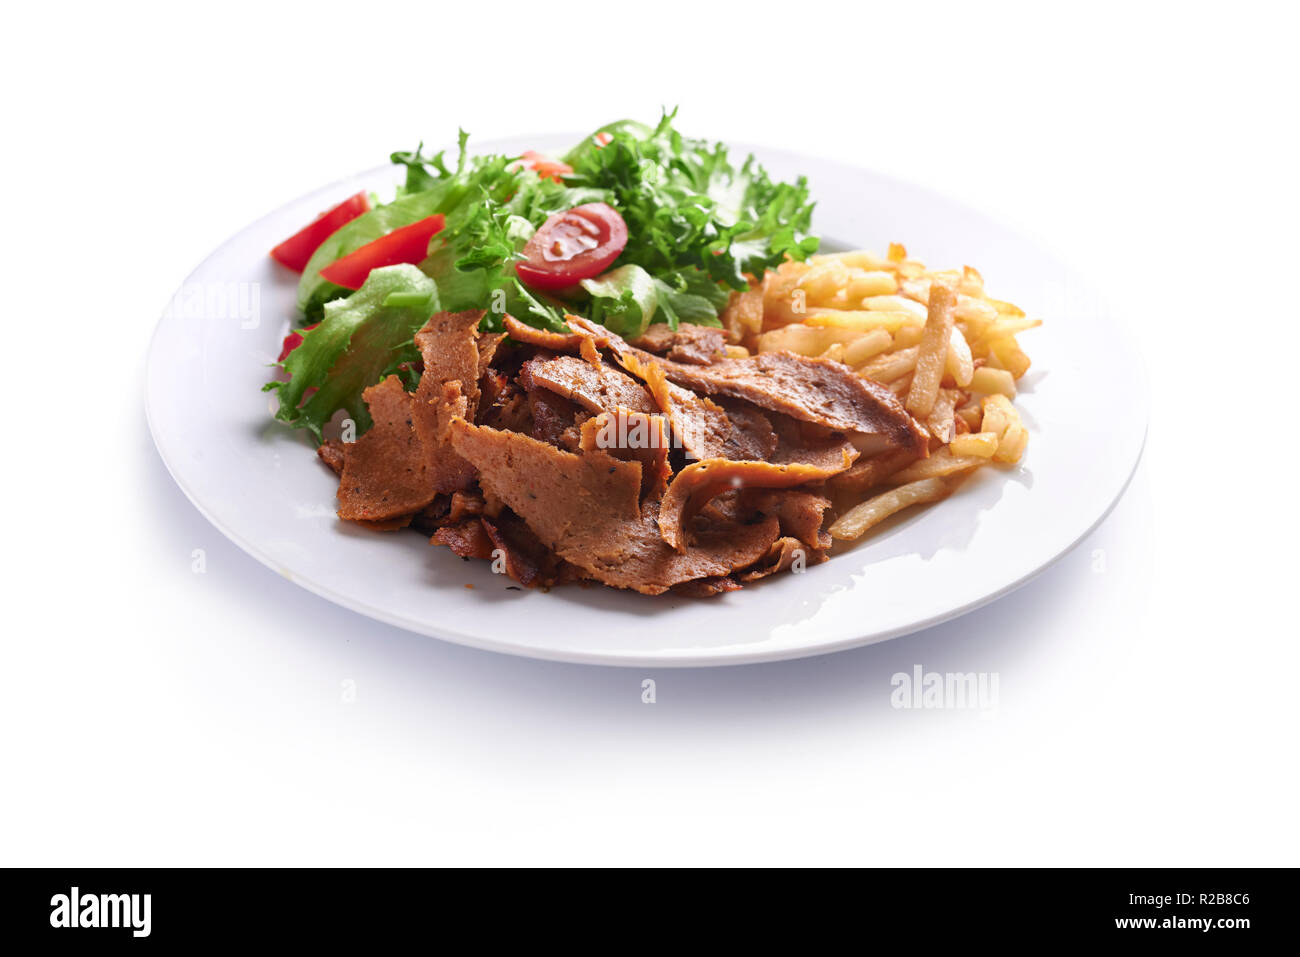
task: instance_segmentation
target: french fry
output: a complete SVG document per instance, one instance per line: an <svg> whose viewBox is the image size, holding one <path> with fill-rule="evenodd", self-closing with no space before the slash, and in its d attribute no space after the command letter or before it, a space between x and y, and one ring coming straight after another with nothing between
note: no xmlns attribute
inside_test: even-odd
<svg viewBox="0 0 1300 957"><path fill-rule="evenodd" d="M959 327L952 330L946 362L946 371L958 386L965 388L969 386L974 372L973 358L969 345Z"/></svg>
<svg viewBox="0 0 1300 957"><path fill-rule="evenodd" d="M748 358L750 354L749 350L743 346L729 344L725 347L726 351L727 358Z"/></svg>
<svg viewBox="0 0 1300 957"><path fill-rule="evenodd" d="M849 268L840 260L827 260L813 266L799 278L796 288L804 292L809 305L826 305L833 301L838 293L847 286L850 275Z"/></svg>
<svg viewBox="0 0 1300 957"><path fill-rule="evenodd" d="M997 311L991 304L984 300L967 295L959 295L955 311L956 318L968 322L996 323L999 318Z"/></svg>
<svg viewBox="0 0 1300 957"><path fill-rule="evenodd" d="M970 455L956 456L946 448L942 448L927 458L922 459L891 476L888 480L891 484L903 484L925 479L945 477L970 470L989 463L988 457Z"/></svg>
<svg viewBox="0 0 1300 957"><path fill-rule="evenodd" d="M882 270L889 265L888 260L883 259L866 250L852 250L843 252L822 254L811 257L808 261L813 265L832 260L837 260L847 266L868 271Z"/></svg>
<svg viewBox="0 0 1300 957"><path fill-rule="evenodd" d="M894 332L892 348L896 350L919 345L924 337L924 324L919 325L906 325Z"/></svg>
<svg viewBox="0 0 1300 957"><path fill-rule="evenodd" d="M757 352L770 352L786 350L802 355L813 356L822 355L832 344L852 342L857 336L852 331L837 328L815 327L799 323L794 323L762 334L756 339Z"/></svg>
<svg viewBox="0 0 1300 957"><path fill-rule="evenodd" d="M1000 317L994 312L994 322L987 326L981 335L979 345L986 345L994 340L1013 337L1021 332L1041 326L1043 321L1021 317Z"/></svg>
<svg viewBox="0 0 1300 957"><path fill-rule="evenodd" d="M890 294L870 295L862 300L862 308L871 311L904 312L914 316L918 323L923 323L927 317L928 311L926 307L920 303L902 296Z"/></svg>
<svg viewBox="0 0 1300 957"><path fill-rule="evenodd" d="M868 362L858 370L859 375L884 383L892 382L911 371L916 364L919 346L908 348L880 355Z"/></svg>
<svg viewBox="0 0 1300 957"><path fill-rule="evenodd" d="M983 411L978 401L972 401L960 407L956 411L957 418L965 422L970 431L977 432L981 430Z"/></svg>
<svg viewBox="0 0 1300 957"><path fill-rule="evenodd" d="M998 450L999 442L999 436L993 432L977 432L954 436L948 446L949 451L956 457L969 457L992 458Z"/></svg>
<svg viewBox="0 0 1300 957"><path fill-rule="evenodd" d="M928 314L916 361L914 374L905 405L908 411L918 418L925 418L932 412L938 395L953 329L955 311L958 298L952 285L937 283L931 286Z"/></svg>
<svg viewBox="0 0 1300 957"><path fill-rule="evenodd" d="M954 439L956 433L955 412L955 407L960 395L956 390L940 389L931 412L925 421L926 426L932 436L946 445Z"/></svg>
<svg viewBox="0 0 1300 957"><path fill-rule="evenodd" d="M984 397L981 403L982 418L981 423L981 431L992 433L1000 439L1010 425L1018 420L1018 415L1006 396L995 393Z"/></svg>
<svg viewBox="0 0 1300 957"><path fill-rule="evenodd" d="M1009 371L990 367L986 365L974 371L969 387L971 391L988 394L1000 394L1013 399L1017 394L1014 377Z"/></svg>
<svg viewBox="0 0 1300 957"><path fill-rule="evenodd" d="M892 342L892 338L887 330L878 328L867 332L850 342L845 344L843 360L846 364L856 368L875 356L890 348Z"/></svg>
<svg viewBox="0 0 1300 957"><path fill-rule="evenodd" d="M1020 379L1030 368L1031 362L1029 358L1019 347L1014 337L993 340L989 346L992 356L996 358L1000 366L1010 372L1015 379Z"/></svg>
<svg viewBox="0 0 1300 957"><path fill-rule="evenodd" d="M1020 461L1027 447L1028 439L1028 430L1018 421L1007 428L999 442L994 457L995 461L1006 463L1016 463Z"/></svg>
<svg viewBox="0 0 1300 957"><path fill-rule="evenodd" d="M847 284L844 289L845 297L851 301L887 296L896 292L898 288L897 280L892 273L879 270L857 270L851 274Z"/></svg>
<svg viewBox="0 0 1300 957"><path fill-rule="evenodd" d="M852 330L858 332L866 332L876 328L883 328L891 332L896 331L904 326L918 324L916 317L910 313L901 311L816 309L810 311L804 321L809 326L832 327Z"/></svg>
<svg viewBox="0 0 1300 957"><path fill-rule="evenodd" d="M858 538L869 528L901 510L912 505L937 501L947 496L950 487L941 479L933 478L910 483L891 490L862 502L837 519L830 527L831 537L841 540L853 540Z"/></svg>

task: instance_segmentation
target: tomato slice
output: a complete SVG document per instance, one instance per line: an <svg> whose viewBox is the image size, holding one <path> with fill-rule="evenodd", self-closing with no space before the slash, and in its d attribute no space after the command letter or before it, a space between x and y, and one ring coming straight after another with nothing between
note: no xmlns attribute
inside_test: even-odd
<svg viewBox="0 0 1300 957"><path fill-rule="evenodd" d="M302 333L316 328L319 322L305 327L299 331L291 331L284 339L282 345L282 350L277 360L279 362L283 362L294 349L301 345L304 340Z"/></svg>
<svg viewBox="0 0 1300 957"><path fill-rule="evenodd" d="M370 209L369 196L364 192L359 192L323 213L301 230L272 249L270 254L277 262L297 272L302 272L312 255L325 239L344 225Z"/></svg>
<svg viewBox="0 0 1300 957"><path fill-rule="evenodd" d="M524 260L516 264L516 271L521 281L534 288L548 290L562 289L602 273L611 265L626 246L628 236L626 224L618 212L606 203L589 203L551 216L535 233L523 250Z"/></svg>
<svg viewBox="0 0 1300 957"><path fill-rule="evenodd" d="M562 161L551 159L533 150L523 152L519 161L520 168L534 170L541 179L549 178L557 182L562 182L562 177L573 173L573 168Z"/></svg>
<svg viewBox="0 0 1300 957"><path fill-rule="evenodd" d="M396 230L365 245L322 269L320 273L326 280L354 291L362 286L372 269L403 263L416 264L426 259L429 239L443 228L445 221L444 214L437 214Z"/></svg>

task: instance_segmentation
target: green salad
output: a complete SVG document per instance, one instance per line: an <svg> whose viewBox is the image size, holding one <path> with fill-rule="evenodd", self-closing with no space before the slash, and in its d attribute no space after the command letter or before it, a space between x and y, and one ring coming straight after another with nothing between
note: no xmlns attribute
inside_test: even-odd
<svg viewBox="0 0 1300 957"><path fill-rule="evenodd" d="M787 259L801 260L817 250L819 240L807 234L813 209L805 180L775 183L751 155L736 162L724 145L682 136L673 126L674 114L667 114L654 126L623 120L603 127L561 156L470 155L462 131L456 157L417 150L392 154L392 161L405 167L405 178L391 202L377 205L365 193L348 198L271 252L285 267L301 271L298 291L299 329L288 337L279 364L287 374L263 387L279 394L278 420L321 436L321 428L341 408L364 430L370 423L361 391L395 373L412 389L419 380L419 354L411 339L434 312L485 310L481 329L499 332L505 313L531 326L565 331L564 314L587 317L626 337L636 337L653 322L716 325L732 293Z"/></svg>

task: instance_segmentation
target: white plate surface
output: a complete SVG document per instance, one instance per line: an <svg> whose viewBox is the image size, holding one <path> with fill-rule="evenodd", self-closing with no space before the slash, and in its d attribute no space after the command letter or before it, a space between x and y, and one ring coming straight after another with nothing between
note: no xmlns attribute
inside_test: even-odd
<svg viewBox="0 0 1300 957"><path fill-rule="evenodd" d="M1128 337L1085 286L1049 253L975 212L921 189L840 164L771 150L753 149L777 178L807 174L817 202L814 231L840 245L883 250L892 239L935 269L970 264L980 269L993 296L1015 302L1046 325L1020 338L1034 362L1017 403L1032 435L1022 466L1010 472L985 469L946 501L898 517L867 540L800 575L782 575L709 601L643 596L594 586L515 591L484 562L465 563L413 533L369 533L335 519L335 479L317 460L306 437L273 423L262 386L293 316L297 278L270 261L267 251L323 209L363 187L388 198L398 175L387 166L316 191L266 216L223 244L188 278L157 327L148 360L147 409L154 440L170 472L192 502L219 530L259 561L319 596L376 619L431 636L502 652L574 662L660 666L736 664L832 652L905 634L967 612L1022 585L1082 539L1113 507L1137 464L1146 431L1147 397L1144 373ZM482 151L517 153L529 148L562 149L578 137L558 136L482 144Z"/></svg>

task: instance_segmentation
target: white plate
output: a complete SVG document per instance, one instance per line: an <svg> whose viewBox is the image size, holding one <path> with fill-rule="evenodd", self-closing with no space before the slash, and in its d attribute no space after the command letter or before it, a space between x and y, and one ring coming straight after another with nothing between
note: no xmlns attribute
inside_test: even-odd
<svg viewBox="0 0 1300 957"><path fill-rule="evenodd" d="M958 203L878 175L814 158L754 149L776 178L807 174L817 201L814 230L840 244L883 250L890 240L904 242L914 256L937 268L972 264L981 270L992 293L1047 321L1021 338L1034 363L1017 404L1032 433L1023 465L1010 473L985 469L949 500L903 515L864 542L799 575L781 575L716 599L649 598L600 587L565 586L548 592L513 590L483 562L466 563L411 532L375 533L338 521L334 515L337 480L316 459L306 437L271 422L267 395L260 392L294 312L296 277L271 262L266 251L322 210L362 187L389 196L398 176L387 166L316 191L262 218L222 245L190 276L157 327L148 362L147 407L152 434L168 469L195 506L224 534L259 561L316 594L375 619L466 645L541 658L622 665L682 666L745 663L826 653L906 634L969 611L1022 585L1082 539L1113 507L1136 466L1145 437L1147 397L1143 371L1127 337L1080 282L1046 252ZM481 145L483 151L518 153L528 148L562 149L575 137L540 137Z"/></svg>

